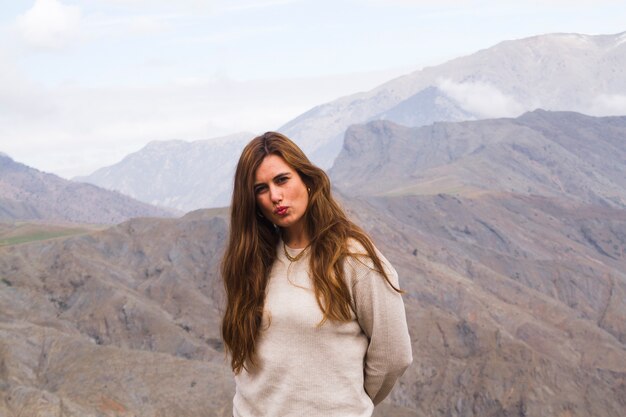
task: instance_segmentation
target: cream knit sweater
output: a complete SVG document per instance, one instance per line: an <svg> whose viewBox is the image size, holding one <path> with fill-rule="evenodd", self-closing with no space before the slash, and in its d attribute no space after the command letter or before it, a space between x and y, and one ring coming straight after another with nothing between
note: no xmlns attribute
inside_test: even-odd
<svg viewBox="0 0 626 417"><path fill-rule="evenodd" d="M315 297L308 271L309 253L294 263L287 260L280 240L277 250L277 257L269 278L264 309L263 326L257 346L258 366L235 376L236 392L233 402L233 417L287 417L291 416L324 417L371 417L374 407L388 395L397 379L412 362L412 354L402 298L381 276L370 268L371 260L365 256L349 257L345 263L345 278L351 290L353 313L351 321L342 323L327 321L319 327L323 316ZM392 282L398 286L397 273L384 257L378 253ZM351 241L351 252L364 253L362 245ZM289 254L295 257L301 250L287 248Z"/></svg>

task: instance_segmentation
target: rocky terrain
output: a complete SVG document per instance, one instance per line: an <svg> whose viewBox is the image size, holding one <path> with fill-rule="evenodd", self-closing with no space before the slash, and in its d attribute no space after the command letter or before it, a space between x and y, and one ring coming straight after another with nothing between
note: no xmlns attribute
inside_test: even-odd
<svg viewBox="0 0 626 417"><path fill-rule="evenodd" d="M383 405L377 408L376 417L472 417L495 416L622 417L626 402L626 210L620 200L626 189L621 156L625 151L621 118L590 118L569 113L534 112L517 119L493 120L480 135L480 122L436 125L430 128L441 133L424 146L425 133L384 121L353 128L331 173L340 199L352 217L370 231L376 243L400 273L415 360ZM234 386L218 335L222 292L217 267L227 232L227 210L200 210L178 219L135 219L105 230L66 238L0 247L0 416L229 416ZM525 172L532 167L545 175L523 175L507 180L510 172ZM554 186L546 172L558 173L563 189ZM437 187L448 176L456 179L455 187ZM508 147L511 158L502 160L501 146ZM536 154L551 141L552 151ZM529 150L515 154L513 144ZM489 131L509 139L495 140Z"/></svg>
<svg viewBox="0 0 626 417"><path fill-rule="evenodd" d="M593 117L571 112L551 112L537 110L513 119L508 118L456 123L438 123L418 128L411 128L384 121L352 126L346 133L343 150L330 172L337 186L353 195L367 194L391 195L453 193L474 194L486 191L499 191L519 194L561 197L602 206L626 207L626 191L624 184L626 177L626 150L623 143L626 133L626 117Z"/></svg>
<svg viewBox="0 0 626 417"><path fill-rule="evenodd" d="M233 379L224 361L218 326L221 286L217 278L217 264L227 228L223 212L191 213L180 219L135 219L106 230L81 236L0 248L0 416L229 416Z"/></svg>
<svg viewBox="0 0 626 417"><path fill-rule="evenodd" d="M93 185L67 181L55 175L43 172L14 161L3 153L0 157L0 221L31 220L45 220L55 222L64 222L106 224L115 224L134 217L150 216L157 217L171 217L180 213L175 210L159 208L133 199L117 192L109 191Z"/></svg>
<svg viewBox="0 0 626 417"><path fill-rule="evenodd" d="M413 129L382 121L351 128L331 173L335 184L350 193L349 210L365 224L399 272L404 286L416 360L394 392L394 403L413 410L416 416L621 416L626 402L626 230L625 117L595 118L569 113L537 111L518 118L458 123L444 123Z"/></svg>
<svg viewBox="0 0 626 417"><path fill-rule="evenodd" d="M367 225L381 249L398 269L406 293L405 300L416 359L392 394L393 403L412 410L418 416L621 416L626 392L626 326L626 278L624 274L626 215L623 210L611 209L600 210L592 206L571 206L570 202L538 197L530 198L511 195L483 195L472 198L442 194L433 196L376 197L351 204L351 211Z"/></svg>

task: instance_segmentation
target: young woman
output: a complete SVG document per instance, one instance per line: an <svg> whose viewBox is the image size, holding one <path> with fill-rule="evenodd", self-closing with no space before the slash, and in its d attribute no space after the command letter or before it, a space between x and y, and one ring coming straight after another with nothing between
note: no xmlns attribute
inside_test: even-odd
<svg viewBox="0 0 626 417"><path fill-rule="evenodd" d="M365 232L349 220L331 195L330 181L324 171L313 165L299 148L283 134L269 132L252 140L243 151L236 168L231 214L230 234L222 265L227 302L222 325L222 333L235 375L236 391L233 401L233 417L341 416L370 417L375 406L387 396L397 379L412 362L411 346L396 272L373 244Z"/></svg>

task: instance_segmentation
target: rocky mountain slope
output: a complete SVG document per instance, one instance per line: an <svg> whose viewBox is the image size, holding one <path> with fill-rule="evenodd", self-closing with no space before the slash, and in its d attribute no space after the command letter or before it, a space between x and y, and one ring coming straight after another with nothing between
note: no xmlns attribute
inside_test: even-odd
<svg viewBox="0 0 626 417"><path fill-rule="evenodd" d="M133 217L151 216L156 217L171 217L178 213L174 210L158 208L132 199L119 193L106 190L93 185L77 183L65 180L55 175L39 171L17 162L5 155L0 155L0 221L25 220L42 219L40 220L109 224L118 223Z"/></svg>
<svg viewBox="0 0 626 417"><path fill-rule="evenodd" d="M527 200L514 196L483 196L472 198L443 195L367 199L353 208L398 270L407 294L405 298L416 360L393 393L393 402L411 410L418 416L590 416L621 416L626 384L625 352L626 284L624 265L626 216L623 210L609 209L599 213L596 206L575 206L550 199ZM611 257L602 252L611 247ZM604 246L603 251L596 248L597 242Z"/></svg>
<svg viewBox="0 0 626 417"><path fill-rule="evenodd" d="M331 172L334 183L350 193L349 209L371 233L403 277L416 361L392 396L395 403L421 416L620 416L626 403L626 235L625 118L594 118L572 113L536 111L518 118L458 123L442 123L414 130L384 121L350 128L343 149Z"/></svg>
<svg viewBox="0 0 626 417"><path fill-rule="evenodd" d="M216 268L226 231L223 213L191 213L180 219L135 219L104 231L67 239L33 243L0 248L0 415L9 417L58 415L73 416L230 416L230 393L233 387L231 374L226 368L219 336L218 322L221 287L216 276Z"/></svg>
<svg viewBox="0 0 626 417"><path fill-rule="evenodd" d="M625 319L626 279L624 271L626 216L623 210L581 206L572 207L547 198L528 199L512 196L483 196L471 199L445 195L356 199L345 205L371 233L400 273L416 359L377 416L476 416L493 415L620 416L626 387ZM229 416L233 384L219 339L221 290L216 270L226 231L226 220L219 214L201 210L176 220L137 219L103 232L46 243L40 242L0 249L0 355L3 365L0 375L0 413L7 416L32 415L98 416L102 415ZM611 252L610 257L595 248L594 240Z"/></svg>
<svg viewBox="0 0 626 417"><path fill-rule="evenodd" d="M244 145L256 135L250 133L242 133L225 137L191 142L177 140L171 141L153 141L137 152L129 155L117 164L102 168L88 176L74 178L74 180L91 183L107 189L115 190L144 202L161 206L171 207L185 212L200 208L226 206L230 203L232 184L236 163Z"/></svg>
<svg viewBox="0 0 626 417"><path fill-rule="evenodd" d="M393 195L451 193L478 193L489 190L532 195L559 196L582 202L626 208L626 149L624 145L626 134L626 117L608 117L598 118L570 112L550 112L538 110L513 119L496 119L456 123L439 123L418 128L411 128L384 121L378 121L363 125L355 125L347 130L343 149L330 173L338 187L354 194Z"/></svg>
<svg viewBox="0 0 626 417"><path fill-rule="evenodd" d="M503 42L492 47L439 65L422 69L390 81L370 91L349 96L317 106L281 127L280 131L295 139L304 150L322 167L330 167L341 148L344 134L349 125L384 119L411 126L427 125L437 121L459 121L508 116L513 117L537 108L574 111L595 115L617 115L626 114L625 100L626 96L626 32L613 35L551 34Z"/></svg>

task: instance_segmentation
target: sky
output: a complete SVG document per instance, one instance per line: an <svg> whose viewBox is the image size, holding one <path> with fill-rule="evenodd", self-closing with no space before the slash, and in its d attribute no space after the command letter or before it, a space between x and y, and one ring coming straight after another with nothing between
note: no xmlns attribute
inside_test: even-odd
<svg viewBox="0 0 626 417"><path fill-rule="evenodd" d="M154 140L203 140L241 132L254 134L276 129L311 108L343 96L371 89L395 77L487 48L502 41L555 32L610 34L626 31L626 3L622 0L331 0L0 0L0 150L20 163L69 179L117 162Z"/></svg>

